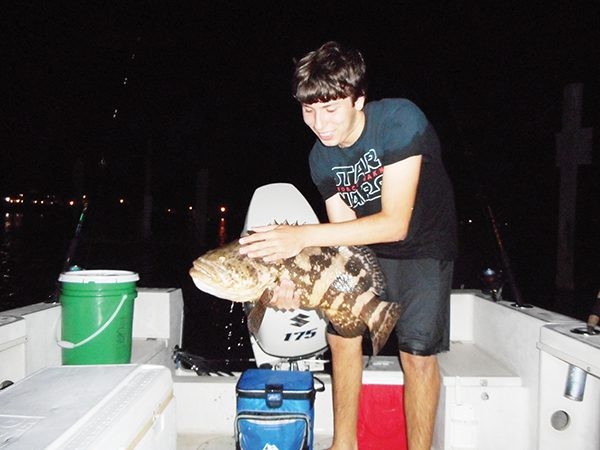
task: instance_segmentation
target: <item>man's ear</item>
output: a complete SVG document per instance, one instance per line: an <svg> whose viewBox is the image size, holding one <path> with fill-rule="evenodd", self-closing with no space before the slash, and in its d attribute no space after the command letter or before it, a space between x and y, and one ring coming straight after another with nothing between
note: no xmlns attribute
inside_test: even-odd
<svg viewBox="0 0 600 450"><path fill-rule="evenodd" d="M364 107L366 97L364 96L359 96L354 103L354 108L359 111L361 111Z"/></svg>

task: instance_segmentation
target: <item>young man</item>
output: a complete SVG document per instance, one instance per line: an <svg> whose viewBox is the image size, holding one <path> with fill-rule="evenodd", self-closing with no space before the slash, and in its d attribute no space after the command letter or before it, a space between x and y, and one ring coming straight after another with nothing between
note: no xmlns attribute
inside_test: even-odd
<svg viewBox="0 0 600 450"><path fill-rule="evenodd" d="M297 61L293 80L293 95L301 103L303 120L317 137L309 158L312 178L324 198L329 223L298 226L270 226L257 229L258 233L242 238L242 253L267 260L292 257L308 246L369 245L377 255L386 278L386 299L400 302L404 308L396 330L404 375L406 423L410 450L430 450L441 379L435 354L449 349L449 303L453 265L457 247L453 191L442 162L437 134L419 109L407 99L388 99L366 103L366 70L363 58L359 51L345 48L334 42L329 42ZM362 374L362 338L343 338L328 328L328 342L331 348L334 413L334 432L333 449L357 449L356 429ZM275 307L286 308L297 306L290 283L283 283L274 297Z"/></svg>

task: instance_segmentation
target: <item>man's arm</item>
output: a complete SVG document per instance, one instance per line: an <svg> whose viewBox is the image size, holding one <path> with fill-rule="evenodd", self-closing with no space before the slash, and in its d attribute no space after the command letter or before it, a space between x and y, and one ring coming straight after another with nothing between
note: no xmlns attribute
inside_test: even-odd
<svg viewBox="0 0 600 450"><path fill-rule="evenodd" d="M326 201L328 216L331 212L331 223L296 226L281 225L256 228L259 232L239 239L242 245L241 252L251 257L261 257L268 261L296 256L303 248L313 246L358 245L398 241L406 238L415 200L421 165L421 156L417 155L384 167L382 189L382 210L372 215L360 218L351 215L341 207L342 200L337 194Z"/></svg>
<svg viewBox="0 0 600 450"><path fill-rule="evenodd" d="M344 202L339 194L336 194L331 197L325 201L326 209L329 222L334 223L346 222L357 219L356 214L348 205Z"/></svg>

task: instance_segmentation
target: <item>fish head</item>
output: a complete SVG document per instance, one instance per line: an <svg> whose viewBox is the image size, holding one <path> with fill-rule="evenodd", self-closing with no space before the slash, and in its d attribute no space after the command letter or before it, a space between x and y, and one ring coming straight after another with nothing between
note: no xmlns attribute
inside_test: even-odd
<svg viewBox="0 0 600 450"><path fill-rule="evenodd" d="M236 302L254 301L261 297L262 293L274 284L276 277L273 265L265 262L258 258L251 258L239 253L240 245L237 240L211 250L197 258L189 272L194 282L199 289L214 296Z"/></svg>

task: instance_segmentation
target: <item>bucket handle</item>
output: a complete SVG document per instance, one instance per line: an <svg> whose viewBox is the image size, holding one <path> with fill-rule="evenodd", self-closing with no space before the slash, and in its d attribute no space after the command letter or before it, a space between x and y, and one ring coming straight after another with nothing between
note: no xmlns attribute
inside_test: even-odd
<svg viewBox="0 0 600 450"><path fill-rule="evenodd" d="M87 343L92 340L105 330L113 321L121 309L124 303L127 298L127 294L124 294L118 306L106 322L97 330L91 335L77 343L73 343L68 341L61 340L58 336L58 325L59 321L57 321L57 325L55 329L55 338L57 343L61 348L68 349L72 349L78 347Z"/></svg>

